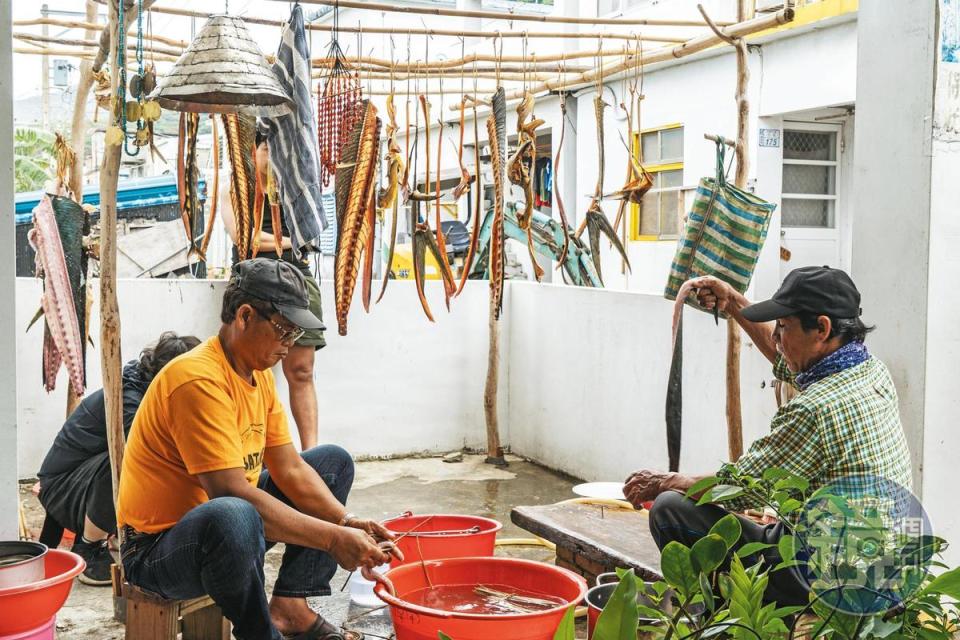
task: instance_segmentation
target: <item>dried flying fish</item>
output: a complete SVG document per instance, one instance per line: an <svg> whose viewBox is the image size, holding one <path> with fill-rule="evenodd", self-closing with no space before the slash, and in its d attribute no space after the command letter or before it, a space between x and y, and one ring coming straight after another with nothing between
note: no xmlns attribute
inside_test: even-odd
<svg viewBox="0 0 960 640"><path fill-rule="evenodd" d="M219 152L220 142L217 119L215 115L211 114L212 138L212 149L213 181L210 202L210 209L208 217L206 221L206 226L199 251L200 259L206 261L206 252L212 237L213 226L218 212L219 194L220 156Z"/></svg>
<svg viewBox="0 0 960 640"><path fill-rule="evenodd" d="M380 123L375 107L367 99L361 103L362 115L348 135L336 173L335 181L338 235L335 262L335 293L339 335L347 335L347 317L358 275L361 257L365 249L372 251L374 247L366 247L375 215L374 198Z"/></svg>
<svg viewBox="0 0 960 640"><path fill-rule="evenodd" d="M480 164L480 150L478 117L476 110L476 101L472 101L472 106L474 129L474 141L475 167L477 168L476 183L474 190L474 217L470 243L463 267L463 271L456 295L461 293L469 276L477 249L483 218L481 209L482 205L482 188L479 168Z"/></svg>
<svg viewBox="0 0 960 640"><path fill-rule="evenodd" d="M564 240L562 249L557 260L557 270L564 266L568 252L570 240L569 233L569 226L559 189L556 181L556 177L559 173L561 154L564 139L566 116L566 94L561 94L560 99L561 121L561 131L555 159L553 167L554 171L553 194L557 207L563 232Z"/></svg>
<svg viewBox="0 0 960 640"><path fill-rule="evenodd" d="M451 297L456 293L456 286L446 250L446 243L441 221L441 209L440 198L442 145L443 122L441 117L439 121L437 161L435 213L435 223L436 245L440 248L438 264L444 288L446 308L449 312ZM423 100L425 111L425 122L429 124L429 102ZM427 173L429 176L429 146L427 152ZM429 178L426 188L429 192Z"/></svg>
<svg viewBox="0 0 960 640"><path fill-rule="evenodd" d="M195 233L198 217L200 213L200 203L198 189L198 178L199 172L196 147L199 130L199 113L180 112L180 137L178 145L178 163L177 167L178 189L180 199L181 217L184 225L189 246L188 256L197 253L202 253L196 243Z"/></svg>
<svg viewBox="0 0 960 640"><path fill-rule="evenodd" d="M255 119L249 116L234 114L223 114L223 120L227 154L231 163L230 196L236 227L236 247L240 261L249 258L251 217L255 193L255 176L256 168L253 161L255 148Z"/></svg>
<svg viewBox="0 0 960 640"><path fill-rule="evenodd" d="M517 217L521 228L527 232L527 245L536 280L540 281L544 273L537 260L534 252L531 225L534 204L533 181L533 172L536 165L536 128L544 123L542 119L533 119L534 98L531 93L526 92L517 107L517 119L518 149L508 162L508 176L512 184L520 186L524 194L524 207Z"/></svg>
<svg viewBox="0 0 960 640"><path fill-rule="evenodd" d="M255 146L251 153L251 158L254 168L254 196L252 214L252 219L250 253L252 259L258 256L263 224L265 197L264 187L261 172L256 165L256 156L257 150Z"/></svg>
<svg viewBox="0 0 960 640"><path fill-rule="evenodd" d="M461 181L453 190L454 197L458 199L468 192L475 179L466 168L463 162L464 141L465 129L465 100L461 100L460 107L459 138L458 157L458 161L461 174Z"/></svg>
<svg viewBox="0 0 960 640"><path fill-rule="evenodd" d="M399 208L398 203L398 194L401 175L404 171L404 160L399 146L396 141L397 126L395 109L393 100L394 96L391 92L386 101L388 120L386 129L387 137L387 175L388 185L386 189L380 190L377 203L377 208L383 210L392 209L392 220L389 249L380 292L377 299L378 304L384 295L390 276L395 250L397 237Z"/></svg>
<svg viewBox="0 0 960 640"><path fill-rule="evenodd" d="M502 88L494 94L492 102L493 112L486 122L489 140L494 182L494 209L490 239L489 265L488 270L490 279L491 297L495 318L499 319L502 306L504 279L504 207L503 196L504 162L502 157L501 138L501 131L505 126L505 97ZM504 123L503 127L498 126L498 122ZM505 143L505 130L502 139Z"/></svg>
<svg viewBox="0 0 960 640"><path fill-rule="evenodd" d="M36 272L44 278L42 307L46 325L44 344L43 366L44 384L47 391L54 391L57 375L61 362L65 362L71 387L75 393L82 393L85 387L84 363L84 348L75 296L81 285L72 286L54 208L49 196L45 195L34 210L34 227L30 230L28 237L36 252Z"/></svg>
<svg viewBox="0 0 960 640"><path fill-rule="evenodd" d="M629 268L630 264L622 243L608 219L600 207L598 200L594 199L586 213L585 220L591 250L596 270L602 282L601 260L599 251L601 234L606 236L621 255Z"/></svg>

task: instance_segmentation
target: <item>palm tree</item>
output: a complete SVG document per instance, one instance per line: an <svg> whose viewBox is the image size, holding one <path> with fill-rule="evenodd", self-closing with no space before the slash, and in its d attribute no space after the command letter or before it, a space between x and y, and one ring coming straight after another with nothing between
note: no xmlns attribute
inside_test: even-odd
<svg viewBox="0 0 960 640"><path fill-rule="evenodd" d="M47 132L31 128L22 127L16 129L14 133L15 179L15 192L33 191L43 188L45 182L51 177L54 160L54 136Z"/></svg>

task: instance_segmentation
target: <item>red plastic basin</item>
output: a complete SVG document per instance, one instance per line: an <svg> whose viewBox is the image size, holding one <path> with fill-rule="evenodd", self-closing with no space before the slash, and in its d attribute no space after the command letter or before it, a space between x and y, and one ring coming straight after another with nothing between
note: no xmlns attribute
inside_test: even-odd
<svg viewBox="0 0 960 640"><path fill-rule="evenodd" d="M502 524L496 520L475 516L437 514L415 516L410 513L387 521L382 524L394 534L401 537L396 544L405 557L403 563L395 559L390 564L394 568L404 564L429 560L449 558L493 556L497 532L502 529Z"/></svg>
<svg viewBox="0 0 960 640"><path fill-rule="evenodd" d="M0 637L37 630L54 617L66 601L72 587L74 577L81 573L85 567L85 563L81 557L68 551L50 549L45 556L45 580L11 588L0 589Z"/></svg>
<svg viewBox="0 0 960 640"><path fill-rule="evenodd" d="M41 626L24 632L11 635L4 635L0 636L0 640L55 640L55 629L56 617L53 617Z"/></svg>
<svg viewBox="0 0 960 640"><path fill-rule="evenodd" d="M406 564L390 570L386 574L396 589L396 597L386 593L382 584L376 584L375 594L389 605L397 640L436 640L440 630L455 640L491 640L497 638L513 640L551 640L567 609L579 603L587 591L586 582L582 577L556 566L522 559L493 557L455 558ZM404 601L404 596L431 586L479 585L477 584L506 585L528 593L562 598L566 604L534 613L495 615L459 613L428 608Z"/></svg>

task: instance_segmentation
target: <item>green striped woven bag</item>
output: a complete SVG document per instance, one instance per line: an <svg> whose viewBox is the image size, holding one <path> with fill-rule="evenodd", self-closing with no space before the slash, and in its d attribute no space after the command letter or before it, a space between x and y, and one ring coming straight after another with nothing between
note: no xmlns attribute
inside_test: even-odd
<svg viewBox="0 0 960 640"><path fill-rule="evenodd" d="M715 178L704 178L700 181L692 207L687 217L684 232L678 240L677 248L665 290L665 297L674 301L682 284L691 278L708 275L714 276L727 282L740 293L744 293L749 286L761 250L765 241L771 216L776 206L727 182L724 173L725 145L721 138L717 143L717 173ZM704 310L692 299L686 302L697 309Z"/></svg>

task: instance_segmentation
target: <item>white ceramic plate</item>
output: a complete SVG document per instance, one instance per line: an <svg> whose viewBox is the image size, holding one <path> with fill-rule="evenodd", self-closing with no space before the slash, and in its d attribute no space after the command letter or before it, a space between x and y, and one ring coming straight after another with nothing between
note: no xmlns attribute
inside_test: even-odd
<svg viewBox="0 0 960 640"><path fill-rule="evenodd" d="M577 485L573 487L573 492L582 497L605 499L625 500L622 482L590 482Z"/></svg>

